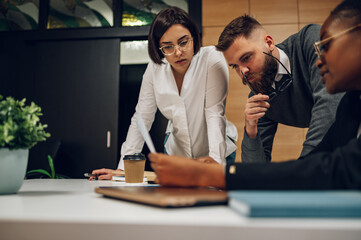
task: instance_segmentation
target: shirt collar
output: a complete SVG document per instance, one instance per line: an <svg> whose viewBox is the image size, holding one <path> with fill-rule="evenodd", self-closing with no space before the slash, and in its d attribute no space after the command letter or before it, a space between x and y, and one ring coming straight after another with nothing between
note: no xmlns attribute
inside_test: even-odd
<svg viewBox="0 0 361 240"><path fill-rule="evenodd" d="M280 59L279 59L282 64L286 67L289 72L290 73L291 73L290 62L288 57L285 52L277 47L278 50L280 55ZM280 81L282 78L284 74L288 74L285 68L280 64L278 64L278 69L277 73L275 77L275 81Z"/></svg>

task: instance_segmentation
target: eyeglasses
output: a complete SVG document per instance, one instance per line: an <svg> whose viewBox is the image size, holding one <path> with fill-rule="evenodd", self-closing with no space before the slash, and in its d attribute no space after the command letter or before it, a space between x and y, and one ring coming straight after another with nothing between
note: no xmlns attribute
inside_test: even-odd
<svg viewBox="0 0 361 240"><path fill-rule="evenodd" d="M248 80L242 70L241 69L241 73L243 78L247 85L250 89L252 93L252 94L257 95L257 94L250 84Z"/></svg>
<svg viewBox="0 0 361 240"><path fill-rule="evenodd" d="M188 38L186 39L181 41L179 44L175 45L165 45L159 48L162 52L163 54L168 56L174 54L174 53L177 47L180 51L185 51L188 46L188 44L194 39L190 38Z"/></svg>
<svg viewBox="0 0 361 240"><path fill-rule="evenodd" d="M339 33L325 39L314 43L314 47L316 51L315 54L317 54L318 57L321 58L321 56L324 50L327 51L328 47L328 44L325 44L325 43L330 41L331 40L347 33L359 27L361 27L361 24L357 24L359 25L354 26L343 31Z"/></svg>
<svg viewBox="0 0 361 240"><path fill-rule="evenodd" d="M263 53L265 54L272 57L273 58L285 69L288 75L288 78L284 79L281 80L277 85L276 89L271 88L273 89L270 92L266 93L265 94L269 96L268 102L269 102L282 92L284 91L292 84L293 80L291 73L288 70L280 60L279 60L271 54L264 52ZM255 95L257 94L253 88L251 86L248 80L242 70L241 69L241 73L243 78L253 94Z"/></svg>

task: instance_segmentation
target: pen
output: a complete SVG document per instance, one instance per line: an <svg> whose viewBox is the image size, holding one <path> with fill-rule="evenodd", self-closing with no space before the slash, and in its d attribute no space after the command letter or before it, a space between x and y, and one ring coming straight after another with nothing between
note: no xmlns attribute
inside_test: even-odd
<svg viewBox="0 0 361 240"><path fill-rule="evenodd" d="M140 114L141 113L137 113L136 116L136 121L138 128L146 143L150 151L150 152L154 153L156 152L155 149L154 145L148 131Z"/></svg>

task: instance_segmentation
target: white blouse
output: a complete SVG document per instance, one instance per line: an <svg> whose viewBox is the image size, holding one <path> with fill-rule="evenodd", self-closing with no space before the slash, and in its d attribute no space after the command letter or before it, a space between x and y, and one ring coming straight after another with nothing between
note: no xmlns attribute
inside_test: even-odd
<svg viewBox="0 0 361 240"><path fill-rule="evenodd" d="M226 120L225 113L226 98L228 90L228 67L221 52L217 51L214 46L202 47L198 53L193 56L191 63L184 77L180 96L179 94L170 64L164 59L165 64L156 64L150 61L144 74L135 113L140 113L148 130L149 131L154 120L157 107L165 118L169 120L167 131L170 134L165 146L166 150L169 155L177 155L192 158L196 158L208 155L220 163L225 164L225 157L235 151L237 147L228 137L236 141L238 136L236 127L230 122ZM121 147L121 158L118 167L120 169L124 169L123 156L141 152L144 142L141 134L137 128L135 114L134 114L131 121L126 140Z"/></svg>

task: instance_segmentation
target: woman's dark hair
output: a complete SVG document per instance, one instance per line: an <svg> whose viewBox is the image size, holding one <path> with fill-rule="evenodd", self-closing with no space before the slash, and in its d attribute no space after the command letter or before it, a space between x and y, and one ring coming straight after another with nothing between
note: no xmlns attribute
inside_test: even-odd
<svg viewBox="0 0 361 240"><path fill-rule="evenodd" d="M255 29L262 27L260 23L255 19L245 14L246 15L238 17L230 22L224 29L221 34L219 38L218 43L216 46L216 49L223 52L227 50L239 36L244 36L242 37L248 38Z"/></svg>
<svg viewBox="0 0 361 240"><path fill-rule="evenodd" d="M346 0L342 2L335 8L335 9L331 11L330 15L336 18L344 19L347 18L351 18L354 20L354 24L356 25L361 23L361 1L359 0Z"/></svg>
<svg viewBox="0 0 361 240"><path fill-rule="evenodd" d="M152 61L158 64L162 64L163 62L162 60L164 57L163 53L159 49L160 45L159 43L161 38L166 31L173 25L178 24L182 25L189 30L191 34L193 39L193 43L194 53L195 54L199 51L200 47L200 35L198 30L195 24L188 14L188 13L181 9L177 7L170 7L172 8L165 9L159 12L156 16L152 23L148 37L148 52L150 57Z"/></svg>

